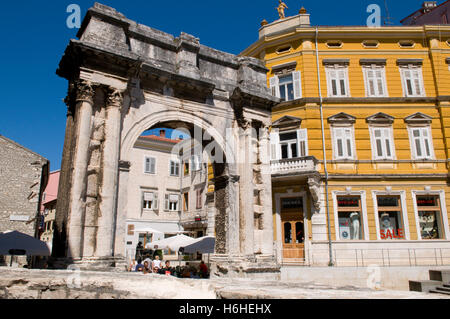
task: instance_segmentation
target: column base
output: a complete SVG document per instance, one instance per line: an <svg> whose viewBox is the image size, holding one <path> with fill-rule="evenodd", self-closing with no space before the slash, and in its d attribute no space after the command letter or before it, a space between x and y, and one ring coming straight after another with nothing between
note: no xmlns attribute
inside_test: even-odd
<svg viewBox="0 0 450 319"><path fill-rule="evenodd" d="M281 268L277 263L274 256L240 256L218 255L214 255L210 257L211 267L211 278L218 278L224 277L231 278L249 278L273 280L281 280Z"/></svg>

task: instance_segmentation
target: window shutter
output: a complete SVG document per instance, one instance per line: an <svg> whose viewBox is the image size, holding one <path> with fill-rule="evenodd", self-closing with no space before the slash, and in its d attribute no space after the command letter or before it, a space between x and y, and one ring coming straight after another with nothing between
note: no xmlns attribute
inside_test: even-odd
<svg viewBox="0 0 450 319"><path fill-rule="evenodd" d="M297 131L297 136L298 140L297 144L299 157L304 157L308 156L309 152L308 145L308 136L307 129L301 129Z"/></svg>
<svg viewBox="0 0 450 319"><path fill-rule="evenodd" d="M155 174L156 170L156 160L155 158L151 158L150 161L151 165L150 166L150 172L153 174Z"/></svg>
<svg viewBox="0 0 450 319"><path fill-rule="evenodd" d="M294 99L299 99L302 97L301 78L301 72L299 71L297 71L292 73L293 78L294 94Z"/></svg>
<svg viewBox="0 0 450 319"><path fill-rule="evenodd" d="M341 128L334 128L334 131L333 129L335 144L336 158L340 158L344 156L344 148L343 129Z"/></svg>
<svg viewBox="0 0 450 319"><path fill-rule="evenodd" d="M270 82L270 88L272 92L272 96L273 95L279 98L280 97L279 80L278 76L274 76L269 80Z"/></svg>
<svg viewBox="0 0 450 319"><path fill-rule="evenodd" d="M154 193L153 205L152 209L157 210L158 210L159 206L159 195L158 193Z"/></svg>
<svg viewBox="0 0 450 319"><path fill-rule="evenodd" d="M278 131L274 132L276 131L270 133L271 153L271 160L274 161L279 160L281 159L280 140L279 132Z"/></svg>
<svg viewBox="0 0 450 319"><path fill-rule="evenodd" d="M150 171L150 158L145 158L145 173L149 173Z"/></svg>
<svg viewBox="0 0 450 319"><path fill-rule="evenodd" d="M169 196L167 193L165 196L165 211L169 211Z"/></svg>

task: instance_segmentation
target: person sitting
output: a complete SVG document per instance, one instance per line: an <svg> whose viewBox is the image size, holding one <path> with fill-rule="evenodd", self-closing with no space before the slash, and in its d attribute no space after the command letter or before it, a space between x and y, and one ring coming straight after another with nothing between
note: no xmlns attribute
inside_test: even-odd
<svg viewBox="0 0 450 319"><path fill-rule="evenodd" d="M154 260L152 265L153 269L154 274L155 273L158 273L161 268L161 259L160 261L158 254L156 257L155 255L155 260Z"/></svg>
<svg viewBox="0 0 450 319"><path fill-rule="evenodd" d="M191 275L190 268L191 267L187 266L186 267L185 266L183 270L182 268L182 273L181 277L184 278L191 278Z"/></svg>
<svg viewBox="0 0 450 319"><path fill-rule="evenodd" d="M144 265L143 273L146 274L152 273L149 263L146 261L145 260Z"/></svg>
<svg viewBox="0 0 450 319"><path fill-rule="evenodd" d="M166 261L165 264L165 265L159 272L160 274L169 276L173 274L173 270L170 265L170 261Z"/></svg>
<svg viewBox="0 0 450 319"><path fill-rule="evenodd" d="M209 277L208 268L204 262L203 260L200 265L200 278L207 278Z"/></svg>
<svg viewBox="0 0 450 319"><path fill-rule="evenodd" d="M142 261L147 262L148 262L150 266L151 262L152 264L152 259L151 259L149 254L147 254L146 256L145 254L145 259Z"/></svg>
<svg viewBox="0 0 450 319"><path fill-rule="evenodd" d="M136 272L143 272L144 268L144 264L143 266L142 261L143 260L139 259L135 269Z"/></svg>
<svg viewBox="0 0 450 319"><path fill-rule="evenodd" d="M128 271L131 272L136 272L136 268L137 264L135 259L133 259L132 262L129 267Z"/></svg>

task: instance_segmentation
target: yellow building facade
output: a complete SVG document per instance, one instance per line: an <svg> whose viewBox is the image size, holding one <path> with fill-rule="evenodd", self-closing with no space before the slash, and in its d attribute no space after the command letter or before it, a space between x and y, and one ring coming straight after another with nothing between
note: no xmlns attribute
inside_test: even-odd
<svg viewBox="0 0 450 319"><path fill-rule="evenodd" d="M450 265L450 215L448 211L450 200L449 174L450 144L450 26L390 27L311 27L309 15L303 9L299 15L278 20L269 24L264 21L259 31L259 39L240 55L263 59L268 69L268 85L282 102L273 109L273 126L271 131L274 232L278 261L285 264L325 265L331 263L340 266L368 265L372 263L386 265Z"/></svg>

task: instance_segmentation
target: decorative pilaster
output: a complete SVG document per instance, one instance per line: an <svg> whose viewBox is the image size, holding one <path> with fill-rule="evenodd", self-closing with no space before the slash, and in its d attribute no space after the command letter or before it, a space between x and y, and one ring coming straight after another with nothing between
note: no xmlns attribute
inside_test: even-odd
<svg viewBox="0 0 450 319"><path fill-rule="evenodd" d="M261 249L262 255L269 256L274 256L274 247L273 243L274 233L272 199L272 184L271 179L270 156L270 135L268 126L265 126L260 129L259 153L261 165L261 175L262 183L264 186L261 196L263 212L263 240Z"/></svg>
<svg viewBox="0 0 450 319"><path fill-rule="evenodd" d="M71 197L70 214L68 222L68 257L75 259L80 259L82 255L84 219L85 207L85 200L87 180L87 173L90 141L92 126L92 120L95 90L95 86L90 82L81 80L75 83L75 87L74 96L76 104L74 127L75 132L74 136L75 140L72 149L74 153L73 164L72 187L70 197Z"/></svg>
<svg viewBox="0 0 450 319"><path fill-rule="evenodd" d="M109 89L107 98L106 107L105 138L102 160L102 183L100 191L100 198L98 226L97 244L96 257L103 258L111 258L114 254L114 241L115 227L117 208L117 200L119 165L121 130L121 110L123 103L123 93L116 89Z"/></svg>
<svg viewBox="0 0 450 319"><path fill-rule="evenodd" d="M240 227L239 231L241 254L254 257L254 229L254 186L253 182L254 172L254 164L252 138L252 122L245 119L241 119L240 122L241 127L239 137L240 154L238 163L240 178Z"/></svg>

